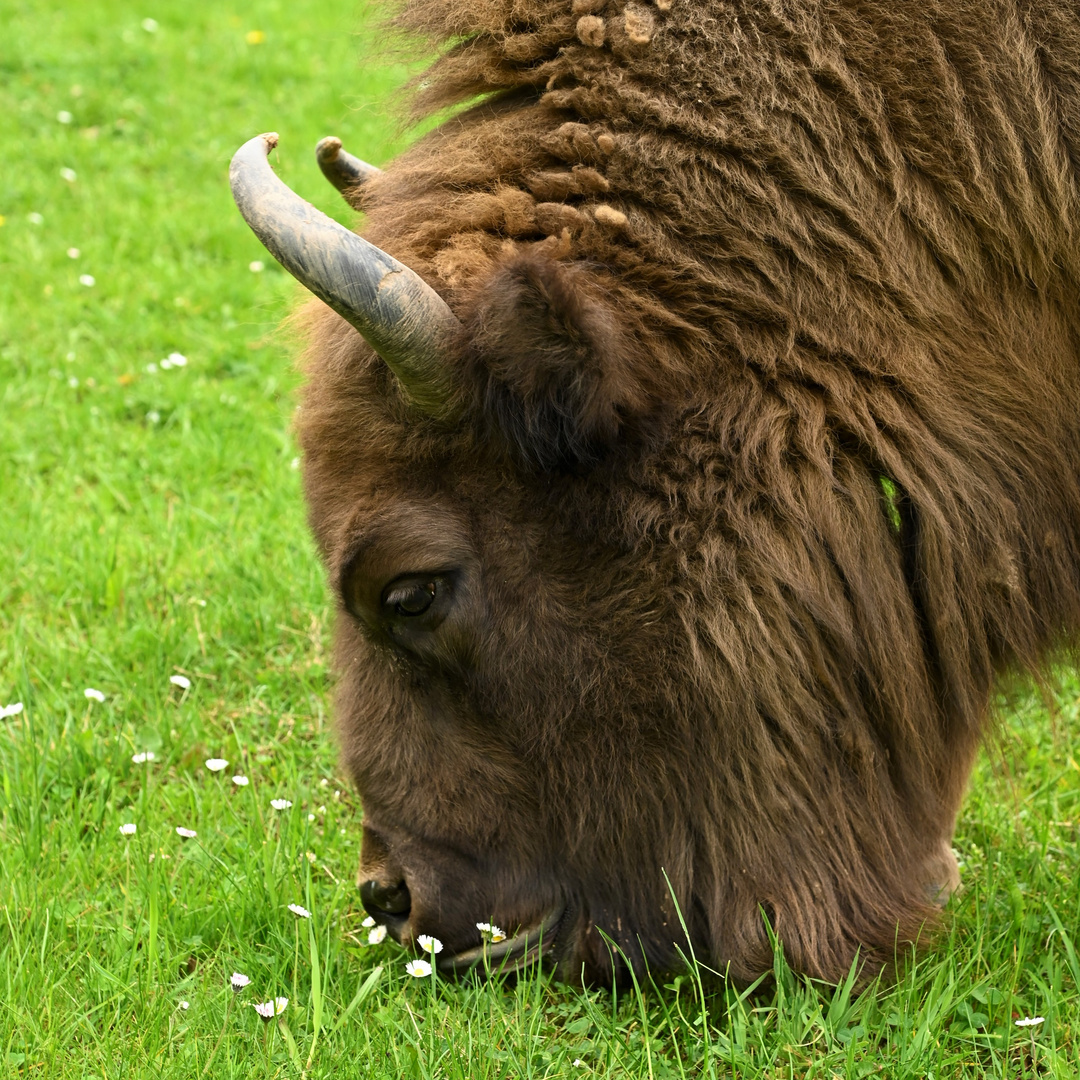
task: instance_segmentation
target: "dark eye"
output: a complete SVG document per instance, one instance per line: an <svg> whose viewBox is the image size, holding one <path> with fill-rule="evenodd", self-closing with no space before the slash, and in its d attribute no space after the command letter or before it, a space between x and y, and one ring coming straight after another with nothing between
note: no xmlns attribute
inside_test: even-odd
<svg viewBox="0 0 1080 1080"><path fill-rule="evenodd" d="M383 607L399 617L411 618L422 615L427 612L434 602L439 592L437 579L412 578L396 581L387 586L383 593L382 600Z"/></svg>

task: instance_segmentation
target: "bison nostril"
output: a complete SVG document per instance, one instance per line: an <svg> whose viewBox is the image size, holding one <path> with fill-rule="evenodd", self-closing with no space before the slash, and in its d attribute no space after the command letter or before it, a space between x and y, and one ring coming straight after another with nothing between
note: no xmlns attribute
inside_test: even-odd
<svg viewBox="0 0 1080 1080"><path fill-rule="evenodd" d="M401 881L389 886L373 879L364 882L360 887L360 899L366 911L374 917L389 916L399 919L408 916L411 906L411 897L406 883Z"/></svg>

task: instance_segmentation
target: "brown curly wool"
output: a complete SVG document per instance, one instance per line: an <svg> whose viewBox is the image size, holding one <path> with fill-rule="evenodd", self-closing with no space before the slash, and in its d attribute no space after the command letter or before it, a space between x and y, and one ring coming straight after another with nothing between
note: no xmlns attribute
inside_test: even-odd
<svg viewBox="0 0 1080 1080"><path fill-rule="evenodd" d="M391 374L347 325L318 304L308 313L312 339L300 426L312 523L334 583L346 594L359 539L396 525L394 551L425 552L444 535L478 567L476 627L417 661L346 616L338 629L339 721L345 759L365 800L367 873L399 873L413 893L411 924L465 949L477 917L526 926L544 905L567 904L559 945L563 973L605 978L613 968L601 930L634 962L673 963L680 907L699 958L746 979L771 968L770 923L796 970L839 980L857 953L874 969L919 935L956 870L947 848L998 672L1037 665L1080 631L1080 202L1080 16L1076 5L1055 0L409 0L396 25L445 49L416 85L416 115L467 104L363 188L364 235L427 278L462 319L463 337L452 345L459 423L449 428L412 411Z"/></svg>

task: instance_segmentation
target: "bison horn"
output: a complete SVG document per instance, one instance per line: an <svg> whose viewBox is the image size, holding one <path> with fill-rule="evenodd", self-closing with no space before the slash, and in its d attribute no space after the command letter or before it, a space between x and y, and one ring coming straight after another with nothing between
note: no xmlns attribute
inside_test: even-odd
<svg viewBox="0 0 1080 1080"><path fill-rule="evenodd" d="M316 157L320 168L326 178L338 191L343 193L350 189L363 184L369 179L381 174L381 170L356 157L344 150L340 139L334 136L328 136L320 140L316 147Z"/></svg>
<svg viewBox="0 0 1080 1080"><path fill-rule="evenodd" d="M444 300L412 270L336 222L299 197L275 175L266 159L279 140L275 132L253 137L236 152L230 166L230 188L242 215L265 247L298 280L357 329L397 376L407 396L420 410L433 415L445 415L452 397L451 368L447 361L448 344L460 330L460 324Z"/></svg>

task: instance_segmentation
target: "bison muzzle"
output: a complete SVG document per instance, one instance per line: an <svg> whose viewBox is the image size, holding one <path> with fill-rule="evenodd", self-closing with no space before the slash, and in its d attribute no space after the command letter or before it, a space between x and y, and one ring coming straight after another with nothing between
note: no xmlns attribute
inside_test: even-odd
<svg viewBox="0 0 1080 1080"><path fill-rule="evenodd" d="M381 173L325 139L317 149L321 170L366 217L363 238L322 215L276 179L266 158L278 137L261 135L237 151L230 178L239 207L266 247L317 297L305 308L307 384L298 422L311 524L338 604L336 705L343 760L364 802L361 901L404 945L437 935L444 971L546 961L567 978L607 981L637 967L669 968L688 952L741 980L770 969L774 933L794 969L835 981L859 958L868 973L893 962L898 944L919 941L958 878L949 844L999 674L1038 667L1075 643L1080 625L1080 15L1075 4L1048 0L490 0L407 0L395 21L446 46L416 88L416 114L468 103Z"/></svg>

